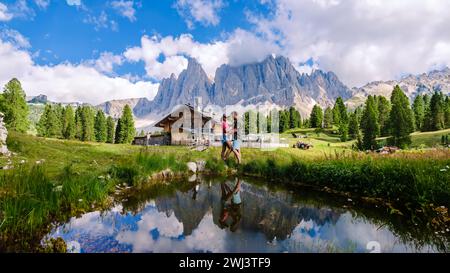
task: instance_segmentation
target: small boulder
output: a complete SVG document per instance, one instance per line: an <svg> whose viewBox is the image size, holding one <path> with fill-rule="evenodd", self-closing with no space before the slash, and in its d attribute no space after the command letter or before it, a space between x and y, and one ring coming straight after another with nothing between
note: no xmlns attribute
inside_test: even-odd
<svg viewBox="0 0 450 273"><path fill-rule="evenodd" d="M194 162L188 162L187 165L189 171L193 173L197 173L197 164Z"/></svg>
<svg viewBox="0 0 450 273"><path fill-rule="evenodd" d="M194 182L197 181L197 176L198 175L194 174L193 175L189 177L188 181L190 182Z"/></svg>

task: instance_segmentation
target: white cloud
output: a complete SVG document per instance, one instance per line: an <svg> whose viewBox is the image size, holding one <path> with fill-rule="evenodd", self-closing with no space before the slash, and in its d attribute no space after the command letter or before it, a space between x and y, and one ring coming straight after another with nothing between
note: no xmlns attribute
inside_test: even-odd
<svg viewBox="0 0 450 273"><path fill-rule="evenodd" d="M180 15L184 18L189 28L193 28L195 23L200 23L206 26L215 26L219 24L220 20L219 12L225 5L222 0L178 0L174 6L177 10Z"/></svg>
<svg viewBox="0 0 450 273"><path fill-rule="evenodd" d="M157 36L150 37L146 36L141 37L141 46L129 48L124 54L125 58L129 61L133 62L144 61L146 70L148 76L159 80L169 77L173 72L176 76L187 67L188 61L187 56L197 59L209 77L213 79L217 68L223 64L238 65L245 63L260 61L272 53L279 51L276 46L271 44L266 43L259 37L247 31L238 28L237 30L225 37L223 41L215 41L208 43L198 43L190 34L183 34L178 37L167 36L162 38ZM164 55L163 59L159 58Z"/></svg>
<svg viewBox="0 0 450 273"><path fill-rule="evenodd" d="M82 4L81 0L66 0L66 3L71 6L81 6Z"/></svg>
<svg viewBox="0 0 450 273"><path fill-rule="evenodd" d="M96 104L113 99L119 99L145 97L152 99L156 94L159 85L149 82L143 81L131 82L127 79L119 77L110 77L103 74L94 67L84 64L61 63L53 66L41 65L35 64L29 52L22 49L19 49L9 42L0 41L0 86L4 86L11 78L16 77L21 81L28 95L37 95L43 93L48 95L51 100L64 102L73 101L78 101ZM97 65L103 69L108 69L108 61L110 56L107 54L101 57ZM112 58L113 63L116 59Z"/></svg>
<svg viewBox="0 0 450 273"><path fill-rule="evenodd" d="M35 4L40 8L42 9L46 9L49 5L50 4L50 0L34 0Z"/></svg>
<svg viewBox="0 0 450 273"><path fill-rule="evenodd" d="M13 45L17 48L30 48L31 46L27 38L17 31L12 29L5 29L1 31L0 32L0 39L4 41L7 41Z"/></svg>
<svg viewBox="0 0 450 273"><path fill-rule="evenodd" d="M134 1L127 1L122 0L118 1L115 1L111 2L111 6L122 16L127 18L132 22L136 21L136 19L135 15L136 11L134 7Z"/></svg>
<svg viewBox="0 0 450 273"><path fill-rule="evenodd" d="M100 72L109 74L113 74L115 66L119 66L122 65L123 61L123 57L119 55L114 55L113 53L109 52L103 52L97 60L90 60L86 62L85 63L85 64L93 67Z"/></svg>
<svg viewBox="0 0 450 273"><path fill-rule="evenodd" d="M6 5L0 2L0 22L3 21L8 21L12 19L13 17L13 16L10 12L9 14L8 7Z"/></svg>
<svg viewBox="0 0 450 273"><path fill-rule="evenodd" d="M364 84L370 81L396 78L407 73L421 73L435 67L450 65L450 18L447 13L450 8L450 1L444 0L432 0L428 1L414 0L373 1L350 0L346 1L334 0L277 0L273 2L275 9L271 16L259 16L252 14L248 18L255 24L257 33L265 38L268 44L280 44L283 48L282 53L298 64L307 60L312 57L322 69L335 71L346 84L351 86Z"/></svg>
<svg viewBox="0 0 450 273"><path fill-rule="evenodd" d="M36 13L35 13L34 9L30 8L26 0L18 0L13 4L12 4L7 8L11 11L10 12L14 18L19 18L31 20L35 18Z"/></svg>
<svg viewBox="0 0 450 273"><path fill-rule="evenodd" d="M114 31L118 31L118 24L114 20L110 20L106 12L102 11L98 16L90 15L92 14L87 14L87 15L83 20L84 23L93 25L95 30L98 31L101 29L107 29L109 28Z"/></svg>

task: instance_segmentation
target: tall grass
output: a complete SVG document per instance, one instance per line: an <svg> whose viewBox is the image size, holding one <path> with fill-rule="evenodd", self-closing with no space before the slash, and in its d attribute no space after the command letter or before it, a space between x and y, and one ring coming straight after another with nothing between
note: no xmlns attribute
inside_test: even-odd
<svg viewBox="0 0 450 273"><path fill-rule="evenodd" d="M17 170L3 173L0 177L0 243L0 251L8 248L24 250L30 250L31 245L35 245L37 241L52 221L64 220L73 215L91 209L93 205L102 206L106 201L108 195L114 185L114 181L109 181L88 174L80 175L73 173L70 166L65 168L62 174L56 179L51 179L44 167L40 166L22 167Z"/></svg>
<svg viewBox="0 0 450 273"><path fill-rule="evenodd" d="M319 186L327 186L336 190L357 193L365 196L381 198L397 202L405 202L415 205L429 203L450 206L450 169L446 166L450 165L450 158L444 159L408 155L404 157L397 156L389 157L377 157L365 156L361 158L354 158L350 156L344 156L326 160L301 160L294 158L288 161L278 161L272 158L253 160L242 166L242 171L247 174L256 175L273 179Z"/></svg>
<svg viewBox="0 0 450 273"><path fill-rule="evenodd" d="M155 173L166 170L169 170L174 173L182 173L187 171L187 167L186 163L189 161L188 157L184 154L168 153L164 154L160 153L150 152L143 150L133 159L121 164L111 166L109 172L111 176L129 184L135 186L139 185L144 182L148 181L150 176Z"/></svg>

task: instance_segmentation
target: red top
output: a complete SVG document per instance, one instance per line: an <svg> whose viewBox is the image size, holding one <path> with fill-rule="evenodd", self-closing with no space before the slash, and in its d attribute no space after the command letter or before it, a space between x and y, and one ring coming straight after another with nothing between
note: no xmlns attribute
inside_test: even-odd
<svg viewBox="0 0 450 273"><path fill-rule="evenodd" d="M226 135L228 127L228 123L226 121L222 121L222 129L223 135Z"/></svg>

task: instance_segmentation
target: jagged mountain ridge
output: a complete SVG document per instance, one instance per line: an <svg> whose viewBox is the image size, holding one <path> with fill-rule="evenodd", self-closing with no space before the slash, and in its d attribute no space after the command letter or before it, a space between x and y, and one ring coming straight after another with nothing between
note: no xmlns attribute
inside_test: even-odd
<svg viewBox="0 0 450 273"><path fill-rule="evenodd" d="M195 59L189 59L187 68L177 77L173 74L168 78L162 80L157 94L152 101L145 98L140 98L108 101L96 106L112 117L118 118L121 114L123 108L127 103L132 108L135 116L139 119L144 119L149 116L156 118L165 114L177 105L189 103L194 104L195 97L201 97L203 105L234 106L238 105L245 107L250 105L267 104L282 107L294 106L301 112L302 116L308 116L313 106L317 103L324 107L333 105L336 98L340 96L348 100L351 96L351 90L341 82L333 72L325 72L317 69L310 74L300 74L286 57L269 55L264 61L238 66L222 65L217 69L214 80L210 79L201 66Z"/></svg>
<svg viewBox="0 0 450 273"><path fill-rule="evenodd" d="M399 85L412 102L417 95L426 94L431 94L436 91L440 91L446 94L450 94L450 68L447 67L441 70L434 70L428 73L423 73L419 75L409 75L404 77L399 80L377 81L372 82L362 87L352 89L352 98L347 101L347 105L352 108L356 107L364 102L366 97L370 95L381 95L390 98L393 88L397 85Z"/></svg>
<svg viewBox="0 0 450 273"><path fill-rule="evenodd" d="M333 72L324 72L317 69L310 74L300 74L294 67L287 58L280 56L270 56L262 62L237 66L223 65L217 69L214 81L210 80L200 64L194 59L190 59L187 68L177 78L174 74L169 78L162 80L157 94L153 100L139 99L139 103L132 102L135 116L141 117L150 114L165 114L177 105L189 103L193 104L196 97L201 97L203 105L217 105L222 107L227 106L239 105L246 106L267 103L282 107L294 106L305 116L309 114L313 106L317 103L324 107L332 105L339 95L345 99L351 98L351 90L343 84ZM105 103L103 108L107 114L111 114L109 110L119 108L125 101L116 101L109 104Z"/></svg>

